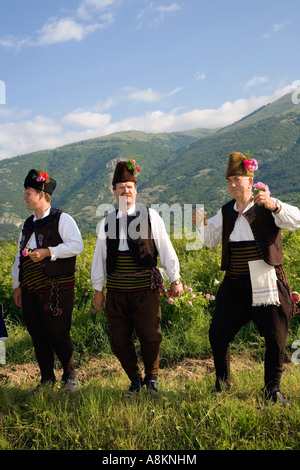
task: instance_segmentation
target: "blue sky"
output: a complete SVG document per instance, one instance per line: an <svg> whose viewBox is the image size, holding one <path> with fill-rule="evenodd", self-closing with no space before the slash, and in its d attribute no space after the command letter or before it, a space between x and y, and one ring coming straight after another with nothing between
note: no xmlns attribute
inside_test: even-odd
<svg viewBox="0 0 300 470"><path fill-rule="evenodd" d="M0 159L39 150L55 148L65 144L126 130L139 130L147 132L169 132L200 128L214 128L228 125L263 105L273 101L295 88L295 82L300 80L298 49L300 0L50 0L11 0L2 3L0 13Z"/></svg>

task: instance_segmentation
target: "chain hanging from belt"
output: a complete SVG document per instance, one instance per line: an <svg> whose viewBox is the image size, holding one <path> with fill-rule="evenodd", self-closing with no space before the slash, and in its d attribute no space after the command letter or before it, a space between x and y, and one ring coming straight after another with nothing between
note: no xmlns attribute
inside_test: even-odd
<svg viewBox="0 0 300 470"><path fill-rule="evenodd" d="M46 311L51 314L55 317L59 317L62 313L62 310L60 306L59 308L59 284L58 280L55 278L53 278L50 290L49 300L45 305L45 311Z"/></svg>

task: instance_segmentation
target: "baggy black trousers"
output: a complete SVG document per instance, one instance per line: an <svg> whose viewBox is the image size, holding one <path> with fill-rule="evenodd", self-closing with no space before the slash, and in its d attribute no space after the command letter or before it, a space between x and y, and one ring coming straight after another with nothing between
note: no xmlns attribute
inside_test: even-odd
<svg viewBox="0 0 300 470"><path fill-rule="evenodd" d="M158 376L160 344L162 340L161 327L161 311L158 290L146 290L138 292L114 292L108 291L106 298L106 314L111 336L111 346L112 350L120 362L127 375L131 379L142 375L139 369L137 352L134 345L133 334L135 332L139 340L141 348L141 355L143 360L146 377L154 376Z"/></svg>
<svg viewBox="0 0 300 470"><path fill-rule="evenodd" d="M49 291L43 292L33 292L22 289L22 307L24 319L29 333L32 339L36 357L41 373L41 381L55 380L54 366L55 354L56 354L63 368L63 374L62 378L64 381L75 374L73 348L70 335L71 322L74 300L74 289L60 290L59 297L59 305L62 309L62 314L57 318L45 310L44 306L49 300Z"/></svg>
<svg viewBox="0 0 300 470"><path fill-rule="evenodd" d="M292 313L292 304L288 291L281 281L277 279L280 306L266 306L252 307L252 292L250 276L246 276L234 279L226 276L219 288L216 300L216 306L209 332L210 343L213 351L216 376L217 381L230 382L230 344L243 325L252 320L257 327L260 335L265 338L265 373L264 377L265 387L268 393L279 390L281 376L282 376L286 342L289 324Z"/></svg>

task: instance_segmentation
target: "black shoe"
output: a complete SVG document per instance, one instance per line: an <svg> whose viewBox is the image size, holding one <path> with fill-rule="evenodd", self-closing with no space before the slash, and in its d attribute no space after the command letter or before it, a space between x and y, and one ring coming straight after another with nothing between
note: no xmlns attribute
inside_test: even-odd
<svg viewBox="0 0 300 470"><path fill-rule="evenodd" d="M55 383L56 383L56 379L55 378L53 379L43 381L39 384L33 389L28 392L27 395L30 396L34 395L39 392L43 388L46 386L54 387Z"/></svg>
<svg viewBox="0 0 300 470"><path fill-rule="evenodd" d="M279 403L283 406L287 406L290 402L277 390L278 391L268 392L266 394L266 400L268 400L274 403L278 402Z"/></svg>
<svg viewBox="0 0 300 470"><path fill-rule="evenodd" d="M217 379L215 383L215 387L214 388L211 392L212 395L219 394L224 390L227 391L229 391L232 386L232 383L227 381L221 381Z"/></svg>
<svg viewBox="0 0 300 470"><path fill-rule="evenodd" d="M139 393L139 392L141 389L142 385L142 381L141 377L137 377L131 380L131 384L125 396L130 397L132 397L135 393Z"/></svg>
<svg viewBox="0 0 300 470"><path fill-rule="evenodd" d="M153 377L147 378L147 376L144 380L143 385L145 385L148 391L157 393L158 392L158 388L157 377Z"/></svg>

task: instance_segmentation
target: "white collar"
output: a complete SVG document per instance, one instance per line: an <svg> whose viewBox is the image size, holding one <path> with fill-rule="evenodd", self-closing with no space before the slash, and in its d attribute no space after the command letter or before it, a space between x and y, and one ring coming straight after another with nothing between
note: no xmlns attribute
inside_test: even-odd
<svg viewBox="0 0 300 470"><path fill-rule="evenodd" d="M126 215L130 215L134 214L136 209L136 205L134 204L128 211ZM119 209L117 214L117 218L119 218L123 216L123 214L121 210Z"/></svg>
<svg viewBox="0 0 300 470"><path fill-rule="evenodd" d="M51 205L43 214L42 218L43 218L49 215L51 207ZM34 213L33 221L36 221L37 219L35 214Z"/></svg>
<svg viewBox="0 0 300 470"><path fill-rule="evenodd" d="M243 211L242 213L244 213L251 208L254 204L253 200L252 202L251 200L250 202ZM237 201L235 201L234 208L234 210L238 212L237 207Z"/></svg>

